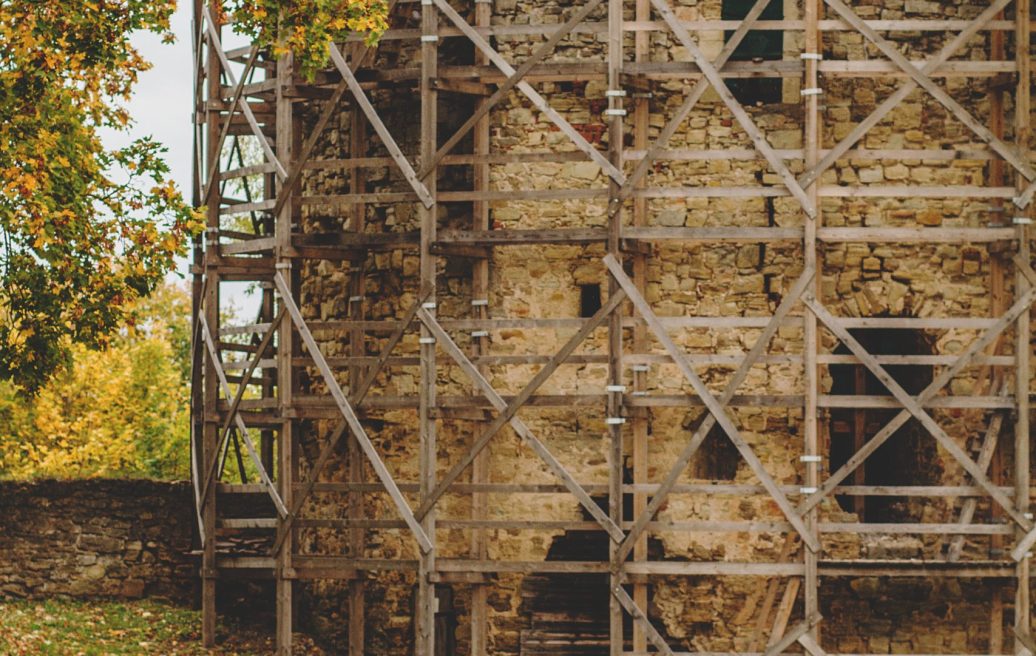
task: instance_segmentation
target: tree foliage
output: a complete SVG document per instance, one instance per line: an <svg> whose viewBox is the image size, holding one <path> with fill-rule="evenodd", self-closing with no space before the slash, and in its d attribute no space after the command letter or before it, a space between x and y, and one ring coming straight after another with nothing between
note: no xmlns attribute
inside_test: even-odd
<svg viewBox="0 0 1036 656"><path fill-rule="evenodd" d="M98 132L102 129L126 130L131 120L123 106L139 73L150 67L130 44L130 34L141 29L170 37L169 22L176 0L6 0L0 3L0 308L0 379L13 380L31 393L74 354L106 344L131 314L135 301L155 289L186 245L188 235L199 227L199 215L187 206L169 177L161 146L143 138L122 149L105 149Z"/></svg>
<svg viewBox="0 0 1036 656"><path fill-rule="evenodd" d="M226 9L233 17L235 30L250 37L254 41L264 46L271 46L275 55L293 53L302 72L309 76L327 64L330 43L341 41L352 33L364 34L368 43L374 43L387 28L388 6L386 0L227 0Z"/></svg>
<svg viewBox="0 0 1036 656"><path fill-rule="evenodd" d="M117 334L104 349L92 350L81 344L71 346L71 363L62 368L31 397L8 382L0 383L0 478L75 478L99 476L114 477L186 478L189 473L188 437L189 433L190 295L183 287L163 285L149 299L139 301L131 310L142 319L136 325Z"/></svg>

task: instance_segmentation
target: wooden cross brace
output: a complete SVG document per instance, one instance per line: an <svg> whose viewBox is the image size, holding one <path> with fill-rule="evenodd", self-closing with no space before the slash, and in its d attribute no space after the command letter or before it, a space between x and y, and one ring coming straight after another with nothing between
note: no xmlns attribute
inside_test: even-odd
<svg viewBox="0 0 1036 656"><path fill-rule="evenodd" d="M684 470L716 422L716 418L711 414L707 414L652 497L648 505L636 519L626 538L613 556L612 568L621 566L648 524L662 506ZM806 269L786 295L750 351L746 355L732 377L728 382L719 399L720 404L727 405L754 365L765 351L767 346L785 318L815 277L815 269Z"/></svg>
<svg viewBox="0 0 1036 656"><path fill-rule="evenodd" d="M420 524L415 518L405 498L375 448L353 409L352 405L346 397L293 299L290 288L279 271L274 277L281 299L313 360L354 437L367 457L380 481L392 500L402 518L413 534L423 553L430 553L434 547L429 537Z"/></svg>
<svg viewBox="0 0 1036 656"><path fill-rule="evenodd" d="M508 421L514 431L540 458L557 478L576 498L585 509L601 526L616 544L624 538L624 533L594 501L584 489L522 420L513 414L516 408L511 408L429 312L422 308L418 313L421 320L434 337L436 341L467 375L475 384L490 403L503 416L510 413Z"/></svg>
<svg viewBox="0 0 1036 656"><path fill-rule="evenodd" d="M331 44L329 48L331 59L355 98L356 102L378 134L390 155L399 168L405 178L426 208L430 208L434 205L435 201L431 194L425 186L418 178L416 173L363 91L350 68L336 45Z"/></svg>
<svg viewBox="0 0 1036 656"><path fill-rule="evenodd" d="M756 149L781 178L792 196L796 198L809 218L814 219L817 213L816 207L795 178L740 103L732 94L713 63L709 61L698 47L683 24L679 22L666 0L650 0L653 6L697 64L704 77L716 91L722 100L751 139Z"/></svg>
<svg viewBox="0 0 1036 656"><path fill-rule="evenodd" d="M814 314L860 361L889 391L903 406L907 412L920 422L939 443L1005 511L1020 526L1026 530L1032 529L1032 522L1020 513L1008 497L988 479L984 472L923 408L917 399L908 394L899 384L855 338L810 294L806 294L803 300Z"/></svg>
<svg viewBox="0 0 1036 656"><path fill-rule="evenodd" d="M451 486L486 447L503 426L508 423L528 400L567 359L585 339L611 315L626 298L626 293L619 289L566 343L537 373L533 378L506 407L481 433L467 453L454 465L422 503L414 513L418 520L422 520Z"/></svg>
<svg viewBox="0 0 1036 656"><path fill-rule="evenodd" d="M656 159L661 156L670 140L710 86L708 79L702 77L688 93L683 102L663 128L654 142L631 172L621 190L621 197L628 197L637 183L647 172ZM723 49L713 62L713 66L719 71L725 65L772 0L757 0L751 9L725 44ZM622 206L617 205L612 211L617 211Z"/></svg>
<svg viewBox="0 0 1036 656"><path fill-rule="evenodd" d="M811 185L841 157L886 116L903 102L919 85L915 78L910 78L828 152L816 165L813 169L804 173L798 180L803 187ZM961 48L990 21L1014 0L996 0L993 4L976 17L968 26L942 48L938 54L927 62L920 71L924 76L929 76L937 71Z"/></svg>
<svg viewBox="0 0 1036 656"><path fill-rule="evenodd" d="M924 72L915 67L895 46L879 34L857 15L841 0L823 0L840 16L880 50L915 82L927 91L976 135L1009 163L1028 180L1032 181L1036 180L1036 173L1023 156L996 136L947 93ZM1029 202L1020 198L1014 200L1021 208ZM1031 194L1027 191L1022 194L1023 198L1028 192L1031 199ZM1036 192L1036 186L1031 186L1032 191Z"/></svg>
<svg viewBox="0 0 1036 656"><path fill-rule="evenodd" d="M309 475L299 493L294 498L290 514L280 525L271 553L276 556L284 543L302 507L312 492L320 475L334 451L337 445L348 430L349 424L343 418L332 431L316 460L310 469ZM404 315L397 327L388 339L376 361L355 390L351 390L350 402L355 406L361 404L394 350L415 318L418 309L431 294L432 288L428 287L418 296Z"/></svg>
<svg viewBox="0 0 1036 656"><path fill-rule="evenodd" d="M235 410L231 415L245 444L250 457L258 471L261 483L266 489L278 512L281 517L287 516L288 511L274 484L262 463L249 434L248 430L239 412ZM232 398L231 388L228 382L214 338L203 314L199 311L198 316L201 323L201 332L212 364L226 398Z"/></svg>
<svg viewBox="0 0 1036 656"><path fill-rule="evenodd" d="M744 439L735 425L727 414L724 404L717 400L691 366L684 353L670 338L661 322L616 258L610 254L602 259L617 283L624 289L639 313L708 409L711 414L776 503L810 550L816 553L820 548L819 540L805 525L802 518L792 505Z"/></svg>
<svg viewBox="0 0 1036 656"><path fill-rule="evenodd" d="M286 179L287 173L272 149L268 139L262 131L254 114L248 103L241 98L240 94L236 94L238 98L237 105L245 116L254 135L259 142L268 161L274 166L277 177L282 181ZM221 66L231 85L237 85L238 83L223 48L207 5L203 5L202 10L208 33L220 61ZM244 78L240 83L244 85Z"/></svg>
<svg viewBox="0 0 1036 656"><path fill-rule="evenodd" d="M233 119L235 109L241 101L245 85L256 62L259 52L258 48L253 48L242 74L242 78L237 85L226 117L223 122L218 139L213 151L216 155L210 164L205 181L205 188L201 197L201 202L207 204L211 202L210 195L215 188L223 146L229 133Z"/></svg>
<svg viewBox="0 0 1036 656"><path fill-rule="evenodd" d="M915 399L917 405L922 405L931 399L977 356L997 338L1021 313L1026 312L1036 299L1036 290L1031 290L1020 298L989 328L977 339L949 366L940 373ZM818 491L801 501L797 510L804 514L817 505L886 441L910 418L911 414L908 410L902 410L869 440L820 486Z"/></svg>
<svg viewBox="0 0 1036 656"><path fill-rule="evenodd" d="M622 185L625 180L623 173L576 131L574 127L555 110L548 103L529 83L519 80L514 85L528 97L535 107L557 126L559 130L569 137L577 148L583 152L592 160L617 184ZM516 76L517 70L510 64L468 23L450 6L447 0L433 0L435 4L457 27L502 73L510 78Z"/></svg>

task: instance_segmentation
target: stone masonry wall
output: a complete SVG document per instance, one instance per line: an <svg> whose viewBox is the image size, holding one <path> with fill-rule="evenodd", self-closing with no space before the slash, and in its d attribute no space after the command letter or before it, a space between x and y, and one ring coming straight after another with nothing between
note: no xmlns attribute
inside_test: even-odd
<svg viewBox="0 0 1036 656"><path fill-rule="evenodd" d="M82 480L78 481L0 482L0 596L27 597L59 596L140 598L146 596L161 596L179 600L191 600L197 579L197 562L189 555L195 528L193 502L189 483L134 480Z"/></svg>
<svg viewBox="0 0 1036 656"><path fill-rule="evenodd" d="M991 252L985 245L831 243L822 246L819 297L839 317L989 317ZM990 588L976 585L967 596L952 585L926 581L824 580L822 645L830 651L935 653L985 650L983 632L961 633L962 619L988 615ZM802 244L794 241L760 244L655 243L647 265L645 297L660 316L749 318L770 316L803 269ZM506 328L490 331L491 355L553 355L579 325L580 284L607 285L602 246L544 245L495 248L490 263L489 316L573 320L559 329ZM805 215L761 158L659 160L645 177L648 188L759 186L751 197L676 197L660 193L648 200L648 226L804 226ZM746 649L756 618L736 619L761 580L747 577L652 577L651 619L671 636L676 650L726 651ZM494 200L489 214L493 228L544 229L606 226L607 177L587 160L491 165L492 191L586 189L576 200ZM563 365L538 393L599 395L600 399L577 408L527 407L521 417L581 484L606 484L609 470L605 408L606 363ZM822 199L820 210L824 226L984 226L995 218L989 198L870 197L852 194ZM844 158L821 177L823 187L883 185L987 185L987 163L980 159L886 160ZM803 485L801 404L731 407L731 417L777 483ZM979 141L924 92L914 92L857 145L869 149L979 147ZM301 274L303 310L327 357L348 356L348 331L335 327L335 320L358 317L345 292L354 262L309 262ZM781 533L671 532L656 534L667 560L773 562L782 547ZM412 634L413 576L388 571L374 575L368 586L368 640L383 653L406 653ZM513 92L490 112L492 153L568 153L576 148L518 92ZM360 263L366 275L364 319L398 318L415 297L418 271L417 250L371 253ZM902 83L902 78L824 78L822 148L830 148ZM671 495L659 521L744 520L779 523L784 518L767 495ZM804 348L801 322L783 326L767 350L772 362L754 367L739 393L774 396L804 394L803 368L793 360ZM396 480L417 481L418 451L413 407L369 411L363 421ZM707 94L676 133L669 147L694 150L751 149L751 142L715 93ZM537 82L548 102L603 152L607 145L604 83ZM938 558L946 542L929 538L823 535L823 558ZM648 410L650 481L663 478L702 414L700 408L672 406ZM490 588L490 653L517 654L526 619L521 604L522 575L500 575ZM799 77L787 77L782 103L745 108L776 149L803 148ZM490 482L555 483L538 458L505 427L490 448ZM581 520L581 510L571 494L543 494L490 497L489 519ZM689 354L742 355L755 343L759 328L674 328L670 335ZM863 18L971 18L982 9L965 0L892 2L851 4ZM439 318L470 319L471 260L440 257L437 297ZM488 557L502 560L543 560L560 530L489 530ZM405 152L417 153L416 101L410 92L377 89L371 97ZM578 3L550 0L495 0L493 24L561 24ZM440 475L465 452L483 424L450 417L438 420ZM653 395L694 396L674 365L661 361L662 348L654 342L638 356L651 362L644 391ZM365 230L371 233L413 231L420 227L416 204L368 205ZM684 96L686 79L653 80L648 139L653 141ZM362 558L417 558L415 545L403 529L369 530ZM582 32L564 37L547 62L602 61L607 35ZM935 408L931 414L957 442L966 447L982 433L986 412ZM882 60L882 56L853 31L825 33L824 57L829 60ZM349 229L350 210L312 204L303 207L302 232L332 234ZM939 82L975 116L988 117L986 82L954 77ZM417 395L418 367L398 364L379 380L371 396ZM928 439L923 463L938 484L961 484L965 479L954 459ZM938 31L891 35L910 59L925 59L951 39ZM933 356L960 353L978 332L966 328L923 332ZM306 196L350 194L347 175L317 167L303 182ZM502 395L518 393L539 366L490 366L487 377ZM347 553L345 532L315 528L302 531L301 549L313 553ZM442 397L472 393L464 373L440 354L438 392ZM450 135L471 111L457 95L441 93L440 138ZM953 500L929 499L912 508L912 521L954 522ZM414 48L386 42L379 50L379 68L413 67L421 56ZM525 59L541 40L523 35L496 36L494 46L512 62ZM397 170L387 167L368 171L367 192L405 192L409 189ZM349 116L345 111L316 158L348 157ZM470 542L464 531L439 529L436 542L441 558L467 557ZM651 36L652 62L690 60L670 34L660 32ZM439 228L471 228L470 203L440 203ZM718 19L719 0L673 2L681 20ZM470 168L442 167L439 190L470 189ZM439 506L441 519L469 518L470 498L446 494ZM343 498L323 494L305 511L311 517L340 517ZM398 519L386 495L365 495L364 517ZM459 653L466 651L467 589L455 586ZM698 374L717 393L734 370L728 366L702 366ZM978 33L958 54L964 60L985 60L990 34ZM946 395L971 394L980 374L976 366L954 378ZM860 522L831 498L821 506L821 522ZM801 32L788 31L784 40L785 64L800 63ZM718 55L724 36L720 32L697 35L706 56ZM586 339L580 354L606 354L605 331ZM967 558L988 558L988 539L968 540ZM316 422L304 441L310 450L335 422ZM731 482L753 485L758 480L741 460ZM465 64L461 45L449 45L439 61ZM324 472L325 480L346 480L345 457ZM416 356L417 334L412 330L395 354ZM385 154L375 137L356 157ZM367 353L378 353L385 334L368 336ZM321 395L325 389L314 372L306 393ZM786 1L785 18L798 18L800 2ZM823 332L822 349L833 353L838 343ZM466 350L471 339L460 329L452 337ZM699 482L693 462L680 482ZM821 392L831 390L832 375L824 371ZM802 173L802 161L787 161L794 174ZM342 617L348 607L329 602Z"/></svg>

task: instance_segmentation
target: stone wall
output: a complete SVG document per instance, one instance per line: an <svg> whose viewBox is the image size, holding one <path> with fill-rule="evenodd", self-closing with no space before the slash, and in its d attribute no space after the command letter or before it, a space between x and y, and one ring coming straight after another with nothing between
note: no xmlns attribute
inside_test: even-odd
<svg viewBox="0 0 1036 656"><path fill-rule="evenodd" d="M78 481L0 482L0 596L39 597L49 596L138 598L145 596L161 596L181 600L192 599L197 579L197 564L190 554L195 526L193 500L188 482L162 482L138 480L82 480Z"/></svg>
<svg viewBox="0 0 1036 656"><path fill-rule="evenodd" d="M991 254L985 245L831 243L821 247L820 299L840 317L988 317ZM987 615L991 589L977 585L966 600L954 586L914 580L885 583L869 580L823 582L824 648L847 652L983 650L982 634L961 634L960 618ZM803 268L801 241L760 244L655 243L647 266L645 296L660 316L749 318L770 316ZM655 197L648 200L648 226L803 226L807 218L763 160L753 157L658 161L647 176L647 187L760 187L753 197ZM608 284L598 245L544 245L495 248L490 264L489 314L493 318L572 319L579 316L580 284ZM302 272L302 308L328 357L348 355L348 332L334 327L334 319L361 317L344 292L355 265L365 270L364 319L398 318L415 297L419 259L413 251L371 254L361 262L310 262ZM756 618L737 618L761 580L754 578L652 578L651 618L674 639L673 647L715 652L746 648ZM588 193L564 201L504 200L490 203L493 228L540 229L606 225L607 178L593 162L559 161L491 166L492 191L580 189ZM605 363L562 365L539 394L600 394L600 402L577 408L528 407L520 415L579 482L605 485L610 467L604 409ZM989 198L872 197L847 195L823 199L820 210L823 226L982 227L995 218ZM987 162L980 158L879 160L842 158L820 180L825 187L884 185L987 185ZM804 484L802 404L732 407L731 417L771 475L783 486ZM859 142L866 149L978 147L977 140L928 95L917 91ZM778 533L671 532L657 535L664 560L773 562L784 538ZM518 92L513 92L490 113L492 153L574 152L575 147ZM368 639L388 653L404 653L412 632L412 575L378 574L368 587ZM824 78L823 148L830 148L903 82L901 78ZM798 323L782 327L768 350L772 363L754 367L739 393L774 396L803 394L803 329ZM661 521L741 520L784 521L769 496L673 495L658 516ZM676 150L752 149L750 140L715 94L708 93L669 144ZM398 481L417 481L418 449L413 408L369 412L364 424ZM601 150L607 148L604 83L536 83L550 104ZM938 558L946 542L930 538L824 535L822 558ZM647 413L652 482L660 481L688 439L702 411L688 407L652 407ZM520 633L528 625L521 602L522 575L495 578L489 597L490 646L492 654L519 653ZM777 149L802 149L802 109L797 77L787 77L783 103L745 108ZM508 428L499 432L490 449L490 482L555 483L553 477ZM581 510L571 494L544 494L490 497L489 519L581 520ZM690 354L740 355L750 350L759 328L673 329L673 339ZM579 321L558 329L510 328L490 331L492 355L555 354ZM438 317L470 319L470 260L439 258ZM544 560L561 531L488 530L490 559ZM863 18L971 18L981 10L967 2L893 2L855 7ZM559 24L577 3L549 0L496 0L493 24ZM416 99L408 92L379 89L371 96L407 153L416 153ZM438 420L440 476L465 451L483 424L448 417ZM684 96L686 79L653 81L648 140L653 141ZM367 232L398 232L418 229L416 204L365 207ZM602 61L606 35L581 32L563 38L548 62ZM415 544L404 530L368 531L363 558L416 558ZM826 33L824 59L864 61L883 59L853 31ZM986 412L937 408L932 415L963 446L980 434ZM643 390L653 395L693 395L674 365L653 358ZM303 210L303 232L334 233L350 227L350 211L308 204ZM985 81L945 80L947 90L977 117L989 116ZM416 395L419 368L403 365L381 378L371 396ZM977 335L976 329L923 331L933 356L957 354ZM937 474L934 483L960 484L965 478L952 458L929 439L922 463ZM318 168L304 180L305 195L352 194L346 175ZM486 378L503 394L515 394L539 366L491 366ZM347 540L343 531L306 529L299 544L310 553L343 553ZM947 42L943 32L894 35L910 59L925 59ZM439 136L449 136L470 111L456 95L442 93ZM462 371L440 356L439 395L469 395L471 387ZM368 171L368 192L407 192L407 184L393 167ZM516 62L528 56L540 39L511 34L493 40L500 53ZM955 521L953 500L931 499L912 509L919 522ZM440 558L466 557L470 543L462 530L437 531ZM462 203L439 204L439 228L471 228L470 205ZM682 20L720 18L719 0L673 2ZM337 131L321 146L320 159L347 158L349 119L345 111ZM652 61L689 61L688 55L662 31L651 38ZM393 43L379 49L380 68L414 66L419 53ZM440 518L469 518L470 498L447 494L440 503ZM470 189L469 168L443 167L439 189ZM324 494L306 510L313 517L339 517L344 499ZM862 519L830 499L821 506L821 521L854 523ZM366 495L364 516L397 519L385 495ZM960 51L963 59L985 60L990 35L980 32ZM727 365L697 369L712 390L720 390L733 371ZM454 589L460 651L464 651L467 589ZM948 387L951 396L971 393L980 372L967 368ZM785 35L785 62L799 62L801 31ZM602 330L587 340L579 353L606 354L606 336ZM710 57L722 48L722 33L698 35ZM988 556L988 540L969 540L966 555L978 559ZM757 479L740 460L732 482L752 485ZM396 354L416 355L417 334L409 334ZM318 423L304 439L312 445L335 422ZM344 459L324 474L327 480L346 480ZM371 335L367 353L378 353L384 334ZM838 343L822 331L822 349L833 353ZM325 393L314 371L306 393ZM354 156L385 155L373 138L369 151ZM681 482L699 482L693 462ZM797 2L787 1L785 17L798 17ZM468 335L454 331L458 345L469 348ZM831 372L823 372L823 393L832 387ZM659 356L662 348L653 343L642 356ZM464 48L443 49L444 63ZM802 173L802 161L790 158L792 173ZM820 428L829 441L826 414Z"/></svg>

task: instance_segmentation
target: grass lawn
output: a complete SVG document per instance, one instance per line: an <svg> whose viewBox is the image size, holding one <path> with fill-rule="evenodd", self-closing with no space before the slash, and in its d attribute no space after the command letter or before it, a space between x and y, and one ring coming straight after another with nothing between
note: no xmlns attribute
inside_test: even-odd
<svg viewBox="0 0 1036 656"><path fill-rule="evenodd" d="M274 653L272 636L258 634L255 628L244 628L221 622L219 647L211 650L202 649L200 641L200 612L157 600L124 601L26 600L0 600L0 655L9 656L90 656L159 654L173 656L256 656ZM323 653L302 635L296 641L300 653L316 655Z"/></svg>

